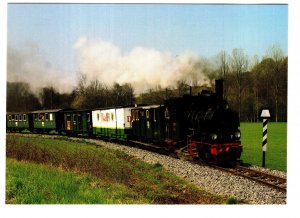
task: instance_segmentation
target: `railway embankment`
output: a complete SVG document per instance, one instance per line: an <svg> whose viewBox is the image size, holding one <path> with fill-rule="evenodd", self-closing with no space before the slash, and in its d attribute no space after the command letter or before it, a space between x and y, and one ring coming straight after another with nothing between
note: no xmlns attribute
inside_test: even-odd
<svg viewBox="0 0 300 218"><path fill-rule="evenodd" d="M286 193L272 188L240 176L235 175L212 168L206 165L203 165L179 159L136 148L94 139L85 139L85 140L73 138L74 139L66 139L71 142L77 141L81 141L97 147L106 150L107 148L117 150L117 153L121 151L121 154L125 154L126 159L133 161L134 160L141 160L144 162L148 163L152 166L161 166L161 168L177 176L182 178L212 196L225 196L226 199L236 199L240 202L252 204L286 204ZM269 173L286 178L286 173L281 171L260 169L260 167L255 167L256 170L266 171ZM123 172L123 178L131 178L132 181L131 173L135 171L135 166L129 166L130 170L126 173ZM166 203L197 203L197 201L191 202L186 202L175 201L164 202ZM45 138L63 138L60 136L41 136ZM160 177L155 176L157 184L163 182ZM83 155L78 152L79 156L77 161L82 159ZM76 156L72 155L75 163ZM120 166L118 168L122 170L124 166ZM186 192L183 188L180 192ZM131 187L134 186L131 182ZM94 162L91 159L90 162ZM91 152L95 149L94 147Z"/></svg>
<svg viewBox="0 0 300 218"><path fill-rule="evenodd" d="M181 178L169 172L157 162L153 164L146 163L125 152L118 150L107 149L109 145L97 140L93 140L89 142L81 139L76 141L66 137L56 136L36 135L30 134L23 136L19 134L8 134L6 138L6 154L7 158L6 183L6 203L11 204L226 204L228 198L221 196L211 194L204 190L200 189Z"/></svg>

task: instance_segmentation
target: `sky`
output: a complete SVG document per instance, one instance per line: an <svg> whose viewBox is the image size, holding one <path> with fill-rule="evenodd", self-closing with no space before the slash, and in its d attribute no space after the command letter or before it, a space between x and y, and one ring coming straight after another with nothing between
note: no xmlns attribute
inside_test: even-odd
<svg viewBox="0 0 300 218"><path fill-rule="evenodd" d="M198 57L205 58L213 57L223 50L230 54L233 48L241 48L250 57L257 55L262 58L272 45L278 45L283 51L284 55L288 55L288 5L229 5L221 4L217 5L197 4L17 4L9 3L8 7L7 34L8 58L8 68L7 77L8 81L36 79L41 82L52 81L48 85L58 84L63 91L70 89L70 85L63 81L68 80L71 84L75 84L79 71L91 75L88 79L112 80L123 83L131 77L139 90L141 86L137 85L151 77L151 71L159 71L157 77L163 73L167 75L162 85L170 85L169 81L171 76L186 66L190 62ZM145 65L149 67L142 73L147 76L137 78L136 72ZM130 65L136 58L140 59L147 56L149 60L140 60L139 64ZM172 71L161 66L164 65L171 65ZM127 77L122 76L126 71L130 71ZM113 66L114 70L101 70ZM181 60L185 64L180 65L176 64ZM158 82L153 81L147 88ZM94 64L99 60L101 64ZM115 72L122 71L122 75ZM77 45L84 41L82 45ZM114 65L119 65L117 69Z"/></svg>

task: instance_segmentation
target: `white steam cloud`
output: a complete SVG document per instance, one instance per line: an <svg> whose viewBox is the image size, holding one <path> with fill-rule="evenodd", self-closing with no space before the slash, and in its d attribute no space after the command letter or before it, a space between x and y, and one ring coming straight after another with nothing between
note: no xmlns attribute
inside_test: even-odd
<svg viewBox="0 0 300 218"><path fill-rule="evenodd" d="M37 44L28 44L23 50L8 47L7 60L7 81L12 82L25 82L29 83L33 91L36 91L40 88L48 86L52 86L62 93L71 91L75 84L76 78L71 78L69 74L61 70L57 69L49 62L45 58L39 48Z"/></svg>
<svg viewBox="0 0 300 218"><path fill-rule="evenodd" d="M74 48L77 52L79 60L80 71L87 76L88 81L96 79L105 84L109 84L110 85L116 82L120 84L131 83L137 93L143 92L150 88L160 86L164 88L171 86L175 86L177 81L184 80L189 84L203 84L208 82L207 78L202 72L200 61L196 55L190 52L175 56L170 53L164 52L149 48L137 47L133 49L128 53L123 53L120 48L113 44L112 43L100 40L92 40L82 37L75 43Z"/></svg>
<svg viewBox="0 0 300 218"><path fill-rule="evenodd" d="M107 85L111 85L116 82L120 84L131 83L137 95L151 88L155 88L159 86L163 88L176 86L177 81L185 81L188 85L201 84L208 84L209 79L203 74L203 65L198 56L190 52L186 52L176 56L167 52L162 52L151 48L137 47L126 53L112 43L101 40L92 40L82 36L74 45L74 49L78 57L80 72L86 75L88 82L97 79L102 83ZM58 69L58 67L46 60L46 57L37 44L28 44L23 50L8 47L7 68L7 80L10 82L25 82L29 83L35 92L41 87L52 86L60 92L70 92L74 87L78 78L78 71L74 72L68 72Z"/></svg>

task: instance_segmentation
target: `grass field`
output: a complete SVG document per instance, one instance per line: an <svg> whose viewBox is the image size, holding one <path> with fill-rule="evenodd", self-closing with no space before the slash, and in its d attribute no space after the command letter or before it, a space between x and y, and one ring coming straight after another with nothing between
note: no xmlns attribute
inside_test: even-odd
<svg viewBox="0 0 300 218"><path fill-rule="evenodd" d="M268 123L268 141L266 155L266 167L283 171L287 171L287 123ZM243 151L241 159L246 163L261 166L262 164L262 123L241 123L241 128L242 135L241 139L243 147Z"/></svg>
<svg viewBox="0 0 300 218"><path fill-rule="evenodd" d="M7 172L6 203L11 204L92 204L98 204L139 203L146 203L150 202L131 190L127 190L126 186L115 184L108 184L90 175L81 174L65 171L58 168L54 168L47 165L31 163L7 158Z"/></svg>
<svg viewBox="0 0 300 218"><path fill-rule="evenodd" d="M220 204L224 204L233 199L229 199L219 196L215 196L197 188L184 180L164 170L159 163L152 165L146 163L138 160L122 152L109 149L84 142L75 142L67 139L53 139L26 137L7 135L7 142L6 153L7 157L6 184L6 203L11 204L105 204Z"/></svg>

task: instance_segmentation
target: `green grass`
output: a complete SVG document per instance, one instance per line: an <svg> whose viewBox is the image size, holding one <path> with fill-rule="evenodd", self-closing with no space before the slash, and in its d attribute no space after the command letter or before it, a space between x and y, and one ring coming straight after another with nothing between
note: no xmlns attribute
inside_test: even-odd
<svg viewBox="0 0 300 218"><path fill-rule="evenodd" d="M91 203L108 204L112 203L123 204L133 203L138 204L144 203L153 204L225 204L227 199L220 196L215 196L197 188L184 180L164 170L160 162L152 165L146 163L138 160L133 157L121 152L90 144L83 141L77 142L65 138L61 139L52 139L11 135L7 135L7 145L6 149L7 161L7 172L6 201L9 203L30 203L28 204L41 203L45 204L52 203L60 203L64 204L73 203Z"/></svg>
<svg viewBox="0 0 300 218"><path fill-rule="evenodd" d="M121 203L125 204L136 203L149 203L149 200L144 198L131 190L127 190L127 187L121 184L108 184L90 175L79 175L73 172L64 171L58 168L54 168L47 165L38 164L11 159L7 158L6 179L7 183L6 190L6 203L11 204L92 204L117 204Z"/></svg>
<svg viewBox="0 0 300 218"><path fill-rule="evenodd" d="M268 141L266 155L266 167L271 169L275 169L283 171L287 171L287 123L268 123ZM249 163L255 165L262 166L262 123L241 123L241 129L242 135L241 140L243 147L243 152L241 158L245 163Z"/></svg>

